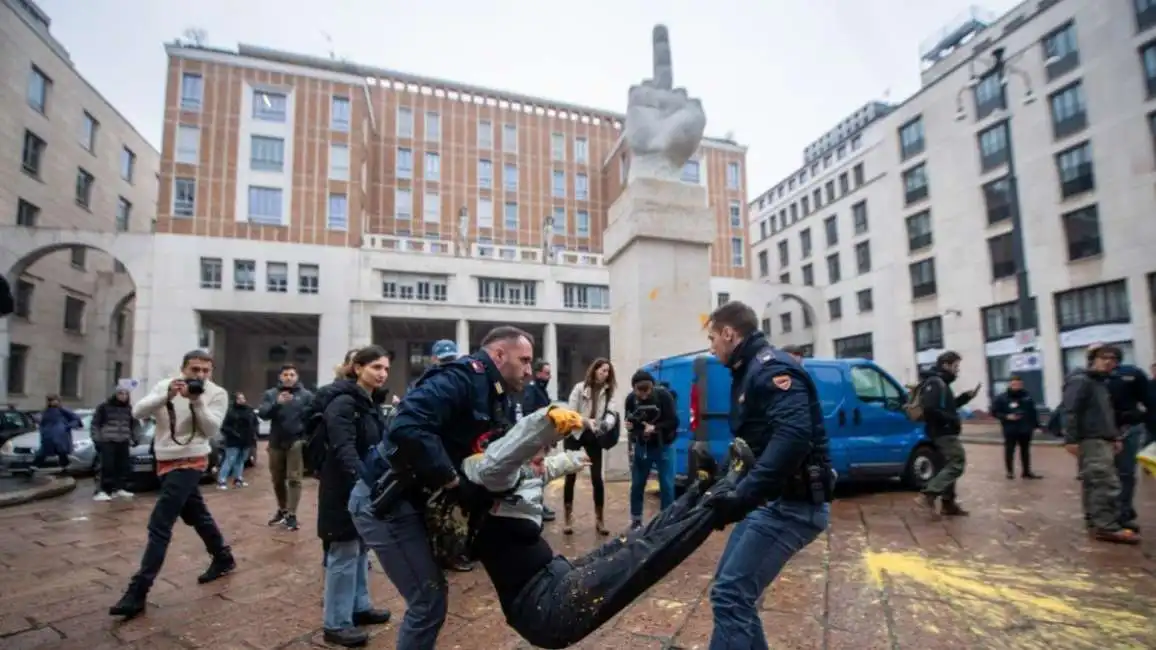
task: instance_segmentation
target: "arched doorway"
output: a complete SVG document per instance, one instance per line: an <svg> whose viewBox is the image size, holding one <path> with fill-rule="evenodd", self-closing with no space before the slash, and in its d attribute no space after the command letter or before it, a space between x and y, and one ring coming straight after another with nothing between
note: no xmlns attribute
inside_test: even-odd
<svg viewBox="0 0 1156 650"><path fill-rule="evenodd" d="M821 322L815 306L822 298L820 291L813 287L778 284L759 284L756 293L756 305L762 305L760 315L763 329L776 346L795 345L801 346L812 356L827 356L831 354L829 342L823 334L826 330L825 324Z"/></svg>

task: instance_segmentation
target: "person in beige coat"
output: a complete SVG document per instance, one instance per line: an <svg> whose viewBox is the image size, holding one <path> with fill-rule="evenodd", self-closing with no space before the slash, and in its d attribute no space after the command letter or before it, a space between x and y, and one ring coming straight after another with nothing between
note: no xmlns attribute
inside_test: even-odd
<svg viewBox="0 0 1156 650"><path fill-rule="evenodd" d="M563 446L566 451L584 451L590 460L590 474L596 518L595 528L599 535L609 535L604 520L604 499L603 464L604 452L595 438L596 424L608 411L616 385L614 368L608 359L598 358L589 366L584 379L573 387L568 402L569 407L583 416L585 428L581 436L571 436L564 439ZM573 501L576 476L567 474L564 485L564 534L573 535Z"/></svg>

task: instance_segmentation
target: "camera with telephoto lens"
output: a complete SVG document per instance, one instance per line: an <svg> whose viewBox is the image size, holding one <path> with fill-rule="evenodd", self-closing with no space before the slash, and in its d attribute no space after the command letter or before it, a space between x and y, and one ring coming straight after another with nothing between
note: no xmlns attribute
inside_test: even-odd
<svg viewBox="0 0 1156 650"><path fill-rule="evenodd" d="M187 392L190 396L194 396L203 394L205 389L203 380L199 379L187 379L185 382Z"/></svg>
<svg viewBox="0 0 1156 650"><path fill-rule="evenodd" d="M626 419L632 426L632 432L641 435L645 424L652 424L656 423L659 417L660 413L659 407L654 404L641 404L628 414Z"/></svg>

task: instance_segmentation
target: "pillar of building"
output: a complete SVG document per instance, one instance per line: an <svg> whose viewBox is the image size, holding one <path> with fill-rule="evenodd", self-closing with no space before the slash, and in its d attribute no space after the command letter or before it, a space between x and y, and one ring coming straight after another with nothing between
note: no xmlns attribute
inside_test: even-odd
<svg viewBox="0 0 1156 650"><path fill-rule="evenodd" d="M455 339L460 354L467 354L473 351L470 348L470 332L469 321L466 319L459 319L456 324Z"/></svg>
<svg viewBox="0 0 1156 650"><path fill-rule="evenodd" d="M703 186L642 177L632 179L609 210L608 226L604 234L604 256L609 267L611 315L610 337L611 359L620 377L628 377L644 364L657 359L704 348L705 338L702 326L712 306L710 286L710 246L715 240L716 224ZM607 464L607 470L625 471L629 462L624 442L610 452ZM619 411L627 391L619 390L616 400Z"/></svg>
<svg viewBox="0 0 1156 650"><path fill-rule="evenodd" d="M543 338L541 344L542 348L541 357L545 363L549 365L552 372L556 373L558 364L558 353L556 324L549 322L545 324ZM547 391L552 401L557 399L557 380L552 380L547 387Z"/></svg>
<svg viewBox="0 0 1156 650"><path fill-rule="evenodd" d="M0 408L4 408L9 403L8 388L7 380L9 375L10 351L10 343L9 320L10 316L0 317Z"/></svg>

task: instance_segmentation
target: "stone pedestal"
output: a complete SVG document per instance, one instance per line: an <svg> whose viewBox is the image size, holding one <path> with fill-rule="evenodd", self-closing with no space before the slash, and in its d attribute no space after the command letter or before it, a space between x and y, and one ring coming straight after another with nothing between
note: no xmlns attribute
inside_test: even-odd
<svg viewBox="0 0 1156 650"><path fill-rule="evenodd" d="M631 181L610 208L607 228L604 234L604 255L609 267L611 312L610 338L611 356L619 381L615 407L621 411L632 374L642 365L660 358L703 349L708 346L702 324L712 308L710 250L716 236L716 222L707 200L706 189L697 185L643 178ZM625 440L609 454L606 466L609 472L621 472L628 468Z"/></svg>

